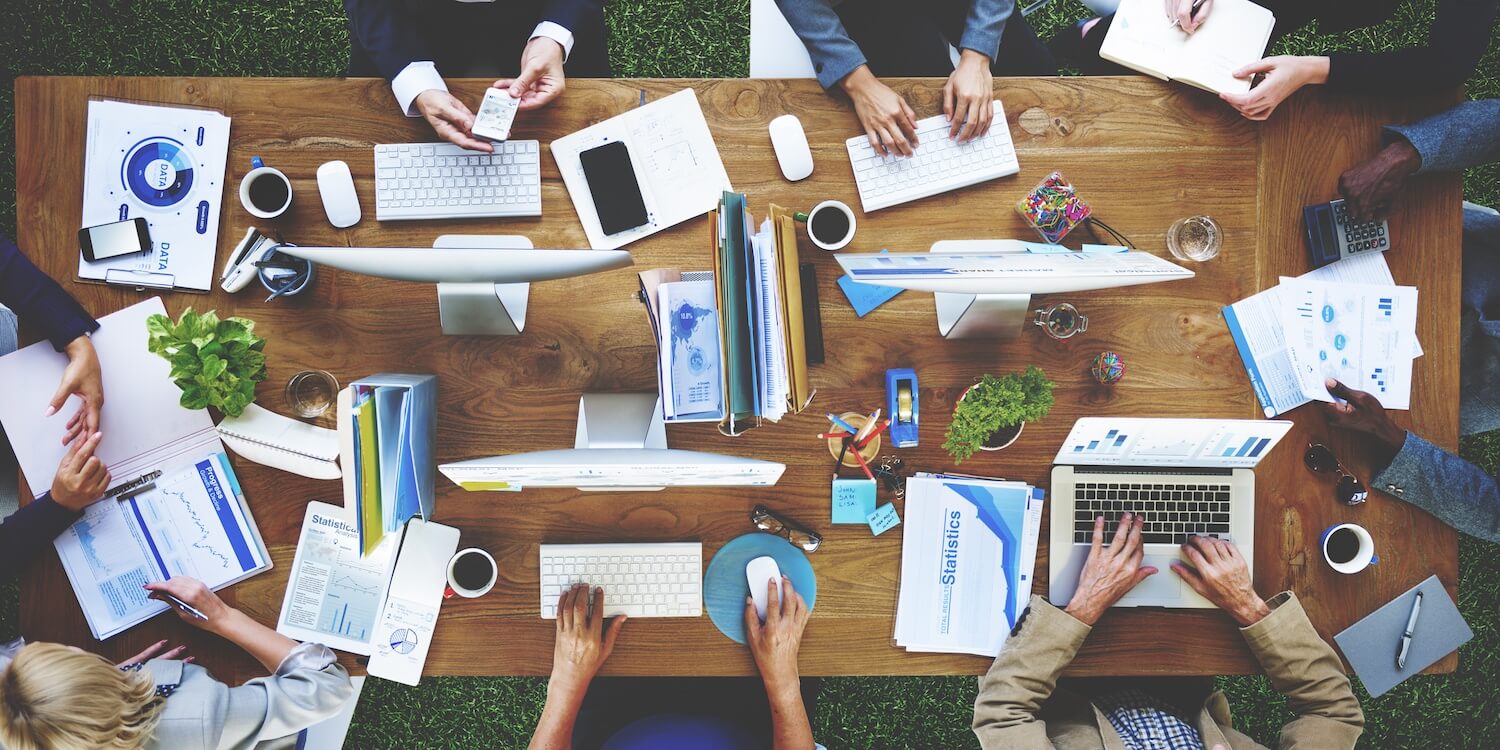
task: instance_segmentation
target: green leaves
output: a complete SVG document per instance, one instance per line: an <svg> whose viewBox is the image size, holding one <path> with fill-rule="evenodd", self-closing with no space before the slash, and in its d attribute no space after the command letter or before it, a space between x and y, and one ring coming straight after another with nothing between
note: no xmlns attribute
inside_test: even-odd
<svg viewBox="0 0 1500 750"><path fill-rule="evenodd" d="M948 428L944 445L958 464L972 456L990 435L1004 428L1043 418L1054 404L1053 385L1042 370L1030 365L1025 372L1009 374L1001 378L986 374L956 405L953 419Z"/></svg>
<svg viewBox="0 0 1500 750"><path fill-rule="evenodd" d="M147 319L148 350L167 360L171 367L170 376L183 393L180 402L184 408L195 409L213 406L229 416L239 416L254 401L256 384L267 377L263 349L266 341L254 335L254 321L236 317L220 319L214 310L198 315L189 307L175 323L164 315L154 315Z"/></svg>

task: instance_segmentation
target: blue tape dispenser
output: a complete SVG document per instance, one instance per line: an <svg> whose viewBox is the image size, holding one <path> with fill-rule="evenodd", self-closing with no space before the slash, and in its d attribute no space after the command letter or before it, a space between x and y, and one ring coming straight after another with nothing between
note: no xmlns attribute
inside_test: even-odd
<svg viewBox="0 0 1500 750"><path fill-rule="evenodd" d="M897 448L916 447L919 441L919 392L917 376L913 368L896 368L887 370L886 381L888 402L887 411L890 421L889 434L892 446Z"/></svg>

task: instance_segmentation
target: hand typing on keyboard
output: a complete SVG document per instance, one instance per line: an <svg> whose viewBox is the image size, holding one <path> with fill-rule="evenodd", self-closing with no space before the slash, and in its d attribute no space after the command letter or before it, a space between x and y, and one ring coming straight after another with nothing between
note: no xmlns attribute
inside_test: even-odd
<svg viewBox="0 0 1500 750"><path fill-rule="evenodd" d="M1127 513L1121 518L1110 545L1104 547L1105 525L1102 515L1096 519L1092 533L1090 554L1082 570L1077 588L1065 611L1080 621L1091 626L1111 607L1142 581L1159 571L1155 566L1143 566L1144 550L1142 535L1144 520L1140 516Z"/></svg>
<svg viewBox="0 0 1500 750"><path fill-rule="evenodd" d="M871 148L884 157L894 153L904 156L911 156L918 144L914 112L902 97L877 79L867 66L862 65L843 79L841 84L850 97L858 117L867 134Z"/></svg>
<svg viewBox="0 0 1500 750"><path fill-rule="evenodd" d="M552 672L552 689L576 692L580 701L590 682L612 652L628 614L612 617L607 631L604 625L604 590L577 583L559 598Z"/></svg>
<svg viewBox="0 0 1500 750"><path fill-rule="evenodd" d="M943 111L949 122L949 137L964 142L988 133L994 116L994 108L990 106L993 99L993 82L989 58L975 50L963 49L956 69L949 77L943 89L944 103Z"/></svg>

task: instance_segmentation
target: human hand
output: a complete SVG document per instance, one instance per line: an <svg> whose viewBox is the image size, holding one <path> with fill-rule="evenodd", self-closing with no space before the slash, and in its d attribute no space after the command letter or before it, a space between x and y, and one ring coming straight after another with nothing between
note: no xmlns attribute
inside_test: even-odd
<svg viewBox="0 0 1500 750"><path fill-rule="evenodd" d="M562 94L566 85L564 70L564 51L561 45L553 39L539 36L530 40L523 51L520 63L520 73L515 79L501 79L494 82L493 87L508 90L512 96L520 99L519 110L530 110L544 107Z"/></svg>
<svg viewBox="0 0 1500 750"><path fill-rule="evenodd" d="M1254 590L1247 562L1233 543L1212 537L1193 536L1181 547L1192 563L1191 567L1178 562L1172 563L1171 568L1199 594L1228 613L1244 628L1270 614L1270 609Z"/></svg>
<svg viewBox="0 0 1500 750"><path fill-rule="evenodd" d="M184 576L174 576L169 581L149 583L144 586L150 598L168 602L169 606L181 620L195 627L222 635L230 620L238 612L221 600L219 596L199 580ZM207 619L200 619L181 609L167 600L161 593L170 594L203 614Z"/></svg>
<svg viewBox="0 0 1500 750"><path fill-rule="evenodd" d="M152 659L175 659L182 655L187 648L184 644L168 650L166 646L167 640L160 640L136 655L118 664L118 667L123 668L145 663ZM182 660L189 663L194 661L196 657L188 656Z"/></svg>
<svg viewBox="0 0 1500 750"><path fill-rule="evenodd" d="M587 584L576 584L559 597L557 608L556 635L551 679L554 684L584 692L596 673L611 654L627 617L623 615L612 618L607 632L604 627L604 592L603 588L591 589ZM592 612L590 608L591 594L593 599Z"/></svg>
<svg viewBox="0 0 1500 750"><path fill-rule="evenodd" d="M1213 6L1214 0L1203 0L1202 4L1195 11L1193 7L1194 0L1165 0L1165 8L1168 19L1175 20L1178 28L1189 34L1195 32L1208 16Z"/></svg>
<svg viewBox="0 0 1500 750"><path fill-rule="evenodd" d="M96 432L89 434L76 436L70 444L54 477L50 492L53 502L75 512L80 512L86 507L101 498L110 485L111 476L106 466L94 453L102 439L102 433Z"/></svg>
<svg viewBox="0 0 1500 750"><path fill-rule="evenodd" d="M1371 435L1394 453L1399 452L1405 441L1406 431L1395 423L1379 400L1369 393L1351 389L1335 379L1329 378L1325 384L1330 394L1337 398L1342 399L1342 403L1324 404L1324 410L1333 425Z"/></svg>
<svg viewBox="0 0 1500 750"><path fill-rule="evenodd" d="M1142 536L1144 517L1134 513L1126 513L1121 516L1114 538L1108 548L1103 548L1104 524L1103 515L1096 518L1090 554L1082 570L1077 588L1065 611L1087 625L1093 626L1103 614L1139 583L1159 571L1153 566L1142 566L1144 551Z"/></svg>
<svg viewBox="0 0 1500 750"><path fill-rule="evenodd" d="M842 85L850 97L858 117L867 134L872 149L878 154L888 157L892 152L911 157L918 143L914 123L915 115L903 98L878 80L866 66L861 66L843 80Z"/></svg>
<svg viewBox="0 0 1500 750"><path fill-rule="evenodd" d="M1385 217L1389 211L1393 200L1407 178L1421 167L1421 156L1405 138L1397 138L1375 156L1345 171L1339 178L1339 191L1344 198L1352 217L1359 221L1369 221Z"/></svg>
<svg viewBox="0 0 1500 750"><path fill-rule="evenodd" d="M950 122L949 136L963 142L986 134L991 126L994 114L993 100L994 96L990 60L984 55L972 50L965 49L961 54L959 62L943 88L943 112Z"/></svg>
<svg viewBox="0 0 1500 750"><path fill-rule="evenodd" d="M51 416L61 409L70 395L78 395L82 402L79 411L69 420L62 444L69 444L79 435L98 431L104 396L101 370L96 351L88 335L79 335L64 348L69 359L58 388L43 416Z"/></svg>
<svg viewBox="0 0 1500 750"><path fill-rule="evenodd" d="M489 142L474 137L471 132L475 117L464 104L448 92L437 89L428 89L419 94L415 100L415 106L431 126L438 136L447 141L466 149L493 153L493 147Z"/></svg>
<svg viewBox="0 0 1500 750"><path fill-rule="evenodd" d="M762 676L769 693L784 690L800 690L798 655L801 638L811 614L805 599L797 593L790 579L782 576L779 588L775 579L767 582L768 593L765 623L761 622L751 597L747 597L744 613L747 641L756 665ZM785 591L784 598L778 588Z"/></svg>
<svg viewBox="0 0 1500 750"><path fill-rule="evenodd" d="M1329 65L1328 57L1298 56L1273 56L1243 67L1233 73L1234 78L1249 79L1258 74L1265 76L1248 92L1243 94L1229 93L1220 93L1220 97L1249 120L1265 121L1280 103L1303 86L1310 84L1321 84L1327 81Z"/></svg>

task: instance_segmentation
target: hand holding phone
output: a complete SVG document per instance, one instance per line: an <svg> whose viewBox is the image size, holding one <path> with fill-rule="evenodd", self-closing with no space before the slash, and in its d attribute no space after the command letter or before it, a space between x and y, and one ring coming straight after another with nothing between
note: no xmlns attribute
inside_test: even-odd
<svg viewBox="0 0 1500 750"><path fill-rule="evenodd" d="M489 88L486 92L475 118L471 131L474 136L495 141L504 141L508 139L521 100L513 97L508 90Z"/></svg>

